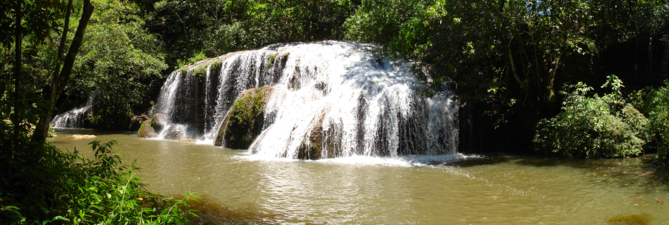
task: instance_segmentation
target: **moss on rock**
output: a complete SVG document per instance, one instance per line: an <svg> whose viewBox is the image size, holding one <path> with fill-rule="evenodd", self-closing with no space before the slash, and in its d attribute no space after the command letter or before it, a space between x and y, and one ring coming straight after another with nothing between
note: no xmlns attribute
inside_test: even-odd
<svg viewBox="0 0 669 225"><path fill-rule="evenodd" d="M211 66L210 70L212 71L216 71L221 69L222 64L221 62L217 60L218 61L214 61L211 65Z"/></svg>
<svg viewBox="0 0 669 225"><path fill-rule="evenodd" d="M157 137L159 133L163 130L165 121L166 115L161 113L157 113L149 120L145 120L141 125L138 131L137 136L137 137L142 138L150 138Z"/></svg>
<svg viewBox="0 0 669 225"><path fill-rule="evenodd" d="M204 65L204 66L197 67L192 74L192 76L201 77L206 77L206 74L208 65Z"/></svg>
<svg viewBox="0 0 669 225"><path fill-rule="evenodd" d="M266 103L272 92L273 87L262 87L260 88L254 88L244 91L234 103L219 129L217 137L215 141L215 145L233 149L247 149L250 145L261 132L264 124L265 111Z"/></svg>
<svg viewBox="0 0 669 225"><path fill-rule="evenodd" d="M138 131L137 136L139 138L150 138L157 137L157 133L153 127L151 125L151 120L145 120L141 125Z"/></svg>

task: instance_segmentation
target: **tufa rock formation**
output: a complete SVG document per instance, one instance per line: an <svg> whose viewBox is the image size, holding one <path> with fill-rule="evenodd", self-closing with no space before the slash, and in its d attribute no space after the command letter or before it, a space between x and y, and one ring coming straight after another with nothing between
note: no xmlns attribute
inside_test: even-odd
<svg viewBox="0 0 669 225"><path fill-rule="evenodd" d="M273 91L272 87L264 86L266 87L255 88L249 89L243 92L240 96L234 103L219 129L218 134L215 140L215 145L233 149L247 149L255 139L263 131L263 126L267 125L265 119L265 113L266 103Z"/></svg>
<svg viewBox="0 0 669 225"><path fill-rule="evenodd" d="M161 113L157 113L149 120L145 120L140 127L138 131L137 137L142 138L150 138L157 137L158 135L163 129L165 127L166 115Z"/></svg>

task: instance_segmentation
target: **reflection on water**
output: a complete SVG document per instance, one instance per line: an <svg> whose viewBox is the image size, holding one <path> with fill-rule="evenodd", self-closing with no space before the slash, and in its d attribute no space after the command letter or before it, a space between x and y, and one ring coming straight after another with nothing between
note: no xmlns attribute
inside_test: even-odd
<svg viewBox="0 0 669 225"><path fill-rule="evenodd" d="M645 225L649 223L652 219L651 215L645 214L633 214L635 215L623 216L617 216L609 219L608 221L610 224L623 225Z"/></svg>
<svg viewBox="0 0 669 225"><path fill-rule="evenodd" d="M643 158L598 160L568 160L535 158L466 156L462 155L444 156L389 158L357 157L311 161L260 158L242 151L227 150L204 143L183 143L174 141L138 139L133 134L103 133L90 130L59 130L57 136L49 141L62 149L72 150L75 146L84 156L92 157L88 140L74 140L70 138L73 134L95 135L98 141L116 140L119 144L112 151L124 154L126 162L137 159L137 166L142 168L139 176L149 185L148 189L168 196L180 196L189 191L202 196L195 207L203 212L197 223L238 224L257 223L262 224L295 223L412 224L416 223L431 224L666 224L669 218L664 202L669 200L666 178L643 167Z"/></svg>

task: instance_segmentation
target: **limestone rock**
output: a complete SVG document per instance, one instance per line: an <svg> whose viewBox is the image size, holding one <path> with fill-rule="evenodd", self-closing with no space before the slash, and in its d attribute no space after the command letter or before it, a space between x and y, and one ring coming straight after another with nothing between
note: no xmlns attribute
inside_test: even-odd
<svg viewBox="0 0 669 225"><path fill-rule="evenodd" d="M142 138L150 138L157 137L158 135L164 128L165 127L166 115L161 113L157 113L149 120L145 120L141 125L138 131L137 137Z"/></svg>
<svg viewBox="0 0 669 225"><path fill-rule="evenodd" d="M233 149L247 149L256 138L262 131L263 127L267 121L265 121L265 113L266 103L274 88L265 86L260 88L254 88L244 91L234 103L219 129L218 134L215 140L215 145Z"/></svg>
<svg viewBox="0 0 669 225"><path fill-rule="evenodd" d="M329 121L328 129L324 129L325 112L318 117L313 119L311 123L312 128L310 133L305 136L298 150L297 159L304 159L315 160L323 158L333 158L341 155L341 130L337 129L333 122Z"/></svg>

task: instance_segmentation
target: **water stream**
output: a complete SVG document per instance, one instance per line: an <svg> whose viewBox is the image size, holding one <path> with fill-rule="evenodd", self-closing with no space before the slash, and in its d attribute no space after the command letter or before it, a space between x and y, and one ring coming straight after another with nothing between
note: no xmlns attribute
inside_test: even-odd
<svg viewBox="0 0 669 225"><path fill-rule="evenodd" d="M121 134L76 129L72 130L57 130L57 137L48 139L59 148L72 150L76 147L85 156L92 157L88 143L93 139L79 140L72 134L94 134L99 141L117 140L119 144L112 151L125 154L124 161L128 163L135 159L141 170L138 174L148 185L149 190L172 196L181 196L190 191L202 197L196 206L204 216L195 223L210 221L222 224L278 224L282 223L331 224L597 224L665 224L669 220L668 205L662 202L669 201L669 191L666 176L650 173L643 166L644 158L589 160L569 160L515 157L511 156L490 157L458 155L380 157L358 156L310 161L298 160L251 154L247 151L228 150L205 143L201 144L154 139L137 139L134 133Z"/></svg>
<svg viewBox="0 0 669 225"><path fill-rule="evenodd" d="M89 109L96 103L96 99L99 91L93 91L85 103L81 105L63 113L56 115L53 119L51 123L54 128L83 128L85 124L85 116Z"/></svg>

